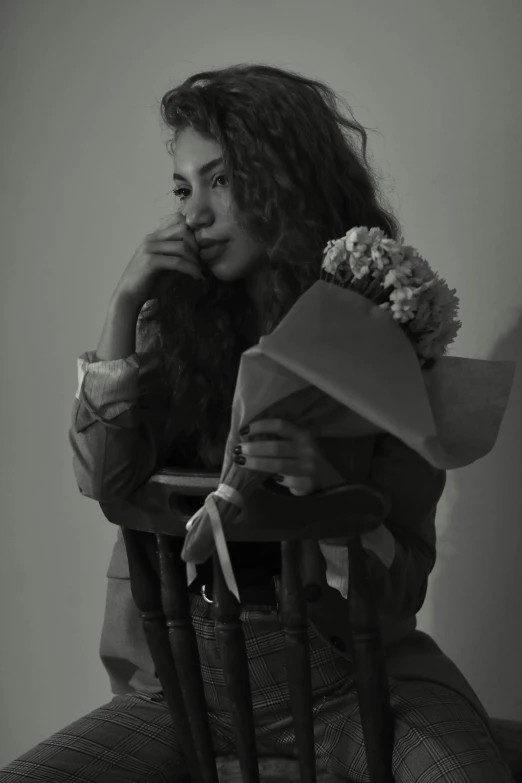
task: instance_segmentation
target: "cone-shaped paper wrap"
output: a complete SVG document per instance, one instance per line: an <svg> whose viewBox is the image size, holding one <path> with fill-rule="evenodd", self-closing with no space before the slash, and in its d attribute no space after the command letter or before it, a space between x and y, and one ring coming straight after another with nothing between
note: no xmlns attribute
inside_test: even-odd
<svg viewBox="0 0 522 783"><path fill-rule="evenodd" d="M223 532L237 515L243 497L266 479L266 474L240 469L233 461L233 449L237 443L239 429L259 418L284 418L306 427L316 437L355 437L372 433L388 432L396 436L436 467L448 470L466 466L488 454L494 446L508 402L514 376L515 362L489 361L442 356L430 371L422 371L414 348L396 321L376 304L352 290L318 280L297 302L273 332L242 355L232 408L231 427L225 451L220 488L206 498L205 505L189 521L182 558L189 563L189 582L195 577L195 568L190 564L204 562L216 546L229 588L237 595Z"/></svg>

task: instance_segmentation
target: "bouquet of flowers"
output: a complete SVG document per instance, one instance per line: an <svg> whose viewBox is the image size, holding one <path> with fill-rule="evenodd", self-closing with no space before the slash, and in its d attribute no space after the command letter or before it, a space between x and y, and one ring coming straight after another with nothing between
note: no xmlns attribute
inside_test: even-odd
<svg viewBox="0 0 522 783"><path fill-rule="evenodd" d="M233 401L231 423L219 485L189 521L182 556L186 563L189 584L196 576L195 564L205 562L216 547L228 588L239 598L226 543L226 532L239 515L244 499L268 477L262 472L240 469L233 461L233 451L241 428L261 418L282 418L307 428L314 437L354 437L385 432L395 435L433 465L446 470L466 466L489 453L495 444L511 390L516 363L444 356L462 323L457 320L458 299L414 248L389 238L378 228L357 227L326 244L320 277L298 300L270 335L262 337L257 345L242 354Z"/></svg>

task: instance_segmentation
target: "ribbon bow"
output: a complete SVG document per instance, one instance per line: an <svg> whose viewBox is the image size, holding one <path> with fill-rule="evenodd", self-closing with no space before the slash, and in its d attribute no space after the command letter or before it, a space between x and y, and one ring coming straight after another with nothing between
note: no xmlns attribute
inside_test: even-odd
<svg viewBox="0 0 522 783"><path fill-rule="evenodd" d="M234 594L238 601L240 600L238 587L234 575L227 546L220 514L215 499L219 498L235 505L241 510L244 505L243 497L236 489L222 482L216 490L207 496L203 505L191 518L186 525L186 530L189 530L207 513L210 520L217 553L227 588ZM187 585L191 584L197 576L196 564L192 562L187 562Z"/></svg>

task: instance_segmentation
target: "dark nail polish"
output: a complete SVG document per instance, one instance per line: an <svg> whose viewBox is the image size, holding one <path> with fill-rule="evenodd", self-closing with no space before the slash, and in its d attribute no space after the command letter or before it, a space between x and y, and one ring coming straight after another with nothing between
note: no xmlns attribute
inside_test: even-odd
<svg viewBox="0 0 522 783"><path fill-rule="evenodd" d="M274 476L274 480L277 482L283 482L284 480L284 476L279 474L278 474Z"/></svg>
<svg viewBox="0 0 522 783"><path fill-rule="evenodd" d="M241 456L236 456L235 458L234 456L234 461L238 464L243 465L247 462L246 461L245 457Z"/></svg>
<svg viewBox="0 0 522 783"><path fill-rule="evenodd" d="M242 449L241 445L239 445L234 448L234 454L239 455L242 453Z"/></svg>
<svg viewBox="0 0 522 783"><path fill-rule="evenodd" d="M248 434L250 430L250 428L247 424L247 426L243 427L239 432L240 435L244 436Z"/></svg>

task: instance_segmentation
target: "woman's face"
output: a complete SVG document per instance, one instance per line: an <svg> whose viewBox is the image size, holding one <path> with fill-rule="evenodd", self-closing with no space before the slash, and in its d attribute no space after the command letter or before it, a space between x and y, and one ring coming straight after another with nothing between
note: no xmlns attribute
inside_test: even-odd
<svg viewBox="0 0 522 783"><path fill-rule="evenodd" d="M185 128L179 134L174 149L174 178L177 208L185 217L187 225L193 232L198 245L202 240L227 240L213 249L200 247L200 262L218 279L229 283L243 278L250 288L266 266L266 255L260 246L235 219L229 180L227 176L220 145L216 142L205 138L191 128Z"/></svg>

